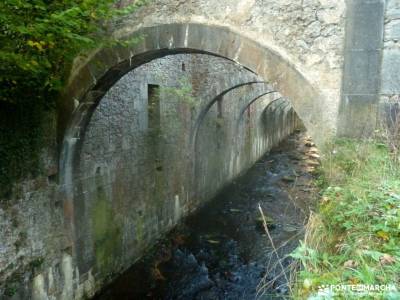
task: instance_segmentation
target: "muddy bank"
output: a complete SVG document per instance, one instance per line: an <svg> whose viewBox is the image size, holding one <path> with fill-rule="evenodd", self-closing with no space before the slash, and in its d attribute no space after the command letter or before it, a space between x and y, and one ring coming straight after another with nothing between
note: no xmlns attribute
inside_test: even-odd
<svg viewBox="0 0 400 300"><path fill-rule="evenodd" d="M288 293L287 281L291 260L287 255L297 246L301 238L311 202L316 192L313 182L315 170L319 163L317 150L305 134L300 132L291 136L259 161L245 174L227 187L217 196L195 214L189 217L141 260L95 298L100 300L117 299L265 299L284 298ZM259 207L263 209L274 247L264 229Z"/></svg>

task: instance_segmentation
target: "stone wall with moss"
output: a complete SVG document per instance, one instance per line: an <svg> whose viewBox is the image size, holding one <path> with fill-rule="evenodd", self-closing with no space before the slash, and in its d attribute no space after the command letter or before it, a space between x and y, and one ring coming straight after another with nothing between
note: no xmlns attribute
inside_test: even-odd
<svg viewBox="0 0 400 300"><path fill-rule="evenodd" d="M1 203L0 212L0 258L0 298L81 299L92 295L118 274L133 264L149 246L179 222L179 220L203 204L240 173L245 171L262 155L296 128L300 123L289 102L276 93L259 77L243 67L228 60L203 54L179 54L152 61L129 72L116 82L103 98L93 113L83 135L79 137L81 145L73 167L71 183L71 194L64 195L65 187L57 183L57 150L54 131L44 135L43 145L45 150L38 161L44 166L41 173L17 185L19 192L13 191L14 199ZM50 128L55 127L50 118Z"/></svg>

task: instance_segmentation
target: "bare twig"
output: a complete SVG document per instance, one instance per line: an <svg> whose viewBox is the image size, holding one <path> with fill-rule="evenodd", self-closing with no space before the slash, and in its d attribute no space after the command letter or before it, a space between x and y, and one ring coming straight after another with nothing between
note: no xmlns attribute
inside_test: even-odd
<svg viewBox="0 0 400 300"><path fill-rule="evenodd" d="M272 238L269 232L265 216L262 209L260 204L259 203L258 207L262 217L263 221L263 225L265 232L266 232L272 246L274 252L278 260L278 262L284 274L285 279L287 283L287 284L291 294L292 292L290 284L290 283L286 275L285 269L283 265L282 264L280 257L274 243Z"/></svg>

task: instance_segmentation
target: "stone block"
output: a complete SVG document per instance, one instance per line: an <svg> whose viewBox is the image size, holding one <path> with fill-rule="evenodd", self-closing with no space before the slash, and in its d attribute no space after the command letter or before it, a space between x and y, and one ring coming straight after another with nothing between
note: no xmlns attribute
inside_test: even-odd
<svg viewBox="0 0 400 300"><path fill-rule="evenodd" d="M389 19L393 19L400 18L400 0L386 0L386 17Z"/></svg>
<svg viewBox="0 0 400 300"><path fill-rule="evenodd" d="M400 75L399 71L400 57L400 49L386 49L383 54L382 71L382 85L381 92L384 94L396 94L400 93Z"/></svg>
<svg viewBox="0 0 400 300"><path fill-rule="evenodd" d="M359 51L356 50L352 51L346 51L345 56L343 87L343 92L347 94L375 94L379 92L380 76L380 72L379 72L381 60L381 51Z"/></svg>
<svg viewBox="0 0 400 300"><path fill-rule="evenodd" d="M370 136L376 128L377 116L377 108L378 104L374 103L377 96L355 95L344 95L344 99L339 116L338 129L338 134L341 136L349 137L353 138L366 137Z"/></svg>
<svg viewBox="0 0 400 300"><path fill-rule="evenodd" d="M393 20L391 21L385 25L385 41L398 41L400 38L400 20Z"/></svg>
<svg viewBox="0 0 400 300"><path fill-rule="evenodd" d="M370 50L379 49L383 39L384 6L384 2L380 0L358 1L360 0L350 0L348 3L348 16L346 26L346 49L368 49Z"/></svg>

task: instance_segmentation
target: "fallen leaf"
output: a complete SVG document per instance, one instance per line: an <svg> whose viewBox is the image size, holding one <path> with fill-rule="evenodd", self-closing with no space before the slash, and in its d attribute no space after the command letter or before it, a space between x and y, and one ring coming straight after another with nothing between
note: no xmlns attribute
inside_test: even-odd
<svg viewBox="0 0 400 300"><path fill-rule="evenodd" d="M154 279L157 280L165 281L166 279L162 274L160 270L159 270L157 266L155 266L152 271Z"/></svg>
<svg viewBox="0 0 400 300"><path fill-rule="evenodd" d="M185 239L183 235L178 235L174 237L173 241L175 245L183 245L185 243Z"/></svg>
<svg viewBox="0 0 400 300"><path fill-rule="evenodd" d="M282 181L287 182L294 182L295 180L295 178L291 176L284 176L283 178L282 176Z"/></svg>
<svg viewBox="0 0 400 300"><path fill-rule="evenodd" d="M349 282L354 285L354 284L358 284L360 282L358 278L353 277L349 279Z"/></svg>
<svg viewBox="0 0 400 300"><path fill-rule="evenodd" d="M212 244L219 244L220 242L216 240L208 240L206 241Z"/></svg>
<svg viewBox="0 0 400 300"><path fill-rule="evenodd" d="M388 233L384 231L378 231L377 234L377 236L386 241L390 240L388 239L390 238Z"/></svg>

